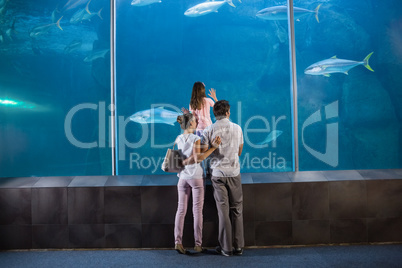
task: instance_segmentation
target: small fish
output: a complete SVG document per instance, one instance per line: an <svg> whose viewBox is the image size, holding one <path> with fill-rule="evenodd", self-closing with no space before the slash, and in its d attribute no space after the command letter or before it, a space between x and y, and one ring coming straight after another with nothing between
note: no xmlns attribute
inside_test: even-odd
<svg viewBox="0 0 402 268"><path fill-rule="evenodd" d="M284 131L278 130L272 130L274 131L270 132L266 139L263 139L265 140L259 143L258 144L258 145L262 145L267 144L272 141L276 140L283 132Z"/></svg>
<svg viewBox="0 0 402 268"><path fill-rule="evenodd" d="M286 6L273 6L275 7L271 7L260 10L256 15L259 18L265 20L287 20L288 18L287 11L288 7ZM318 23L319 22L318 13L318 12L321 5L322 4L318 5L314 11L306 9L295 7L293 8L294 18L298 20L301 17L308 15L312 13L315 13L315 17Z"/></svg>
<svg viewBox="0 0 402 268"><path fill-rule="evenodd" d="M102 19L103 19L101 15L102 8L96 13L90 11L89 9L89 5L91 1L91 0L87 3L86 8L76 11L70 19L70 23L74 24L77 23L82 22L87 20L91 20L92 17L96 15L97 15Z"/></svg>
<svg viewBox="0 0 402 268"><path fill-rule="evenodd" d="M6 10L8 2L7 0L3 5L0 5L0 15L4 15L6 12Z"/></svg>
<svg viewBox="0 0 402 268"><path fill-rule="evenodd" d="M52 22L57 22L57 16L58 18L60 13L61 13L58 9L58 7L56 7L53 11L51 16Z"/></svg>
<svg viewBox="0 0 402 268"><path fill-rule="evenodd" d="M87 0L70 0L64 5L63 10L63 12L68 10L73 9L82 5L86 4L89 1Z"/></svg>
<svg viewBox="0 0 402 268"><path fill-rule="evenodd" d="M38 36L42 35L49 32L50 30L51 29L56 26L61 30L63 30L60 25L60 22L63 17L63 16L55 23L53 23L45 25L38 26L33 29L30 33L30 37L34 38Z"/></svg>
<svg viewBox="0 0 402 268"><path fill-rule="evenodd" d="M336 56L332 57L332 58L317 62L311 65L305 69L304 73L311 75L323 75L329 77L331 73L343 73L347 75L349 70L359 65L362 65L372 72L375 72L369 65L369 59L373 53L372 51L363 61L356 61L341 59L336 58Z"/></svg>
<svg viewBox="0 0 402 268"><path fill-rule="evenodd" d="M181 115L181 113L176 112L164 109L164 107L159 107L151 109L150 109L137 112L131 116L130 115L130 120L142 124L159 123L173 125L177 120L177 116Z"/></svg>
<svg viewBox="0 0 402 268"><path fill-rule="evenodd" d="M192 7L185 11L184 15L190 17L196 17L208 14L214 12L218 12L217 10L223 5L227 3L233 7L235 7L235 6L232 1L233 0L225 0L223 1L208 1L204 2Z"/></svg>
<svg viewBox="0 0 402 268"><path fill-rule="evenodd" d="M82 21L82 18L85 14L86 13L90 14L90 12L88 8L91 1L92 0L89 0L85 8L83 9L81 9L75 12L70 19L70 23L74 24Z"/></svg>
<svg viewBox="0 0 402 268"><path fill-rule="evenodd" d="M102 50L98 50L94 51L88 55L88 56L84 58L84 62L91 62L99 58L104 58L107 53L108 53L110 49L104 49Z"/></svg>
<svg viewBox="0 0 402 268"><path fill-rule="evenodd" d="M67 54L77 50L81 48L82 44L82 41L80 40L73 40L72 42L65 47L64 52L67 53Z"/></svg>
<svg viewBox="0 0 402 268"><path fill-rule="evenodd" d="M103 20L102 15L101 17L101 12L103 8L101 8L98 12L94 13L96 12L85 13L83 17L82 18L81 22L84 21L91 21L92 17L97 16L101 19Z"/></svg>
<svg viewBox="0 0 402 268"><path fill-rule="evenodd" d="M14 18L12 25L6 30L6 34L7 38L11 41L13 41L13 36L17 33L15 29L15 21L16 21Z"/></svg>
<svg viewBox="0 0 402 268"><path fill-rule="evenodd" d="M144 6L149 5L155 3L160 3L163 1L159 0L132 0L131 5L134 6Z"/></svg>

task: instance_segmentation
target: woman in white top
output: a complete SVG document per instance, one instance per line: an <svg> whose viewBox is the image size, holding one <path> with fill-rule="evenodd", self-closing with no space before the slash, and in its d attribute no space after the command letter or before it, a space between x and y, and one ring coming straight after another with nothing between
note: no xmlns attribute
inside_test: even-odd
<svg viewBox="0 0 402 268"><path fill-rule="evenodd" d="M184 162L185 167L179 174L178 172L179 179L177 187L178 189L178 206L175 219L175 226L174 230L175 242L175 249L182 254L187 253L182 244L182 240L184 224L184 220L190 195L192 191L193 203L194 229L195 249L198 252L202 252L202 238L203 216L204 193L205 189L203 177L203 171L200 162L209 156L219 145L221 141L220 137L216 137L213 142L213 146L204 153L200 153L200 137L193 134L197 127L197 121L194 115L190 113L178 116L177 121L185 132L177 137L176 142L179 150L181 150L186 159ZM187 164L186 162L189 162L193 164ZM185 161L190 158L192 160Z"/></svg>

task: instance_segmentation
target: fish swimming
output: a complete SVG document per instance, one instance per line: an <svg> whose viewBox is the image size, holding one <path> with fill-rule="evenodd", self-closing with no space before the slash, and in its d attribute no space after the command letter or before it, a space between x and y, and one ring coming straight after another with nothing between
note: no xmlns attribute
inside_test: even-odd
<svg viewBox="0 0 402 268"><path fill-rule="evenodd" d="M38 26L32 29L32 30L30 33L30 37L34 38L41 35L48 33L50 30L51 29L56 26L61 30L63 30L60 25L60 22L63 17L63 15L57 22L45 25Z"/></svg>
<svg viewBox="0 0 402 268"><path fill-rule="evenodd" d="M278 130L274 130L266 137L268 138L264 139L265 140L259 143L258 144L258 145L262 145L267 144L272 141L276 140L283 132L284 131Z"/></svg>
<svg viewBox="0 0 402 268"><path fill-rule="evenodd" d="M190 17L196 17L208 14L214 12L219 12L217 11L223 4L227 3L233 7L235 7L235 6L232 1L233 0L226 0L222 1L208 1L198 4L197 5L192 7L185 11L184 15Z"/></svg>
<svg viewBox="0 0 402 268"><path fill-rule="evenodd" d="M160 3L163 1L159 0L132 0L131 5L134 6L144 6L149 5L155 3Z"/></svg>
<svg viewBox="0 0 402 268"><path fill-rule="evenodd" d="M287 9L289 8L286 6L273 6L275 7L271 7L263 9L257 12L256 16L261 19L266 20L287 20L288 18ZM319 22L318 13L318 12L321 5L322 4L318 5L314 11L306 9L295 7L293 8L294 18L298 20L302 17L308 15L312 13L315 13L315 17L318 23Z"/></svg>
<svg viewBox="0 0 402 268"><path fill-rule="evenodd" d="M64 5L63 10L63 11L67 11L68 10L73 9L82 5L86 4L89 1L87 0L70 0Z"/></svg>
<svg viewBox="0 0 402 268"><path fill-rule="evenodd" d="M164 107L158 107L156 108L150 109L137 112L131 116L130 115L130 120L142 124L159 123L173 125L177 120L177 116L182 115L181 113L176 112L169 110L164 109Z"/></svg>
<svg viewBox="0 0 402 268"><path fill-rule="evenodd" d="M93 16L98 15L102 20L101 14L102 8L96 13L90 11L89 9L89 5L91 1L91 0L87 3L86 8L76 11L70 19L70 23L74 24L88 20L90 20Z"/></svg>
<svg viewBox="0 0 402 268"><path fill-rule="evenodd" d="M84 58L84 62L91 62L99 58L104 58L107 53L108 53L110 49L104 49L102 50L98 50L94 51L88 55L88 56Z"/></svg>
<svg viewBox="0 0 402 268"><path fill-rule="evenodd" d="M70 19L70 23L74 24L75 23L81 22L83 17L86 13L89 14L91 14L89 10L89 5L91 1L91 0L87 3L86 7L75 12Z"/></svg>
<svg viewBox="0 0 402 268"><path fill-rule="evenodd" d="M80 49L82 45L82 41L80 40L74 40L68 44L64 49L65 54L66 53L70 53L72 52Z"/></svg>
<svg viewBox="0 0 402 268"><path fill-rule="evenodd" d="M59 11L57 7L53 10L53 11L51 15L52 22L57 22L57 16L58 18L60 13L61 15L61 11Z"/></svg>
<svg viewBox="0 0 402 268"><path fill-rule="evenodd" d="M359 65L362 65L372 72L375 72L369 65L369 59L373 53L372 51L363 61L356 61L341 59L336 58L336 56L332 57L332 58L317 62L311 65L305 69L304 73L311 75L323 75L329 77L331 73L343 73L347 75L349 70Z"/></svg>

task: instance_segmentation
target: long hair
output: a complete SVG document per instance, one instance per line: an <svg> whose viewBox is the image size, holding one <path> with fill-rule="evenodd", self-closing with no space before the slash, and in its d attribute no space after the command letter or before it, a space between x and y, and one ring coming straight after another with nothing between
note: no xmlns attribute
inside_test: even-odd
<svg viewBox="0 0 402 268"><path fill-rule="evenodd" d="M179 123L182 130L186 130L189 126L189 124L192 120L194 116L193 114L189 113L181 115L180 114L177 118L177 122Z"/></svg>
<svg viewBox="0 0 402 268"><path fill-rule="evenodd" d="M193 86L192 94L190 102L190 106L192 110L199 110L202 108L204 99L206 96L204 83L200 82L195 82Z"/></svg>

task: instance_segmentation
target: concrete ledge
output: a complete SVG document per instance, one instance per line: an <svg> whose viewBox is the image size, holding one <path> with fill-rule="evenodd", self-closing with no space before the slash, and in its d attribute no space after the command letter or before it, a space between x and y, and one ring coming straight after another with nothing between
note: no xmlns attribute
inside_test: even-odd
<svg viewBox="0 0 402 268"><path fill-rule="evenodd" d="M160 248L173 247L173 235L174 219L177 206L177 175L164 175L100 176L6 178L0 179L0 249L82 248L144 248L149 247ZM244 220L246 246L295 245L345 243L402 242L402 169L394 170L365 170L321 171L270 173L242 173L244 200ZM212 186L207 182L204 209L204 246L216 247L218 222ZM183 245L193 247L192 220L192 211L190 205L185 220L184 240Z"/></svg>
<svg viewBox="0 0 402 268"><path fill-rule="evenodd" d="M165 175L130 175L108 176L86 176L64 177L29 177L7 178L0 178L0 188L25 188L58 187L80 187L131 186L170 186L177 185L178 176L174 173ZM242 173L242 184L279 183L302 182L319 182L338 181L361 180L375 180L402 179L402 169L387 169L385 170L345 170L323 171L280 172L278 173Z"/></svg>

